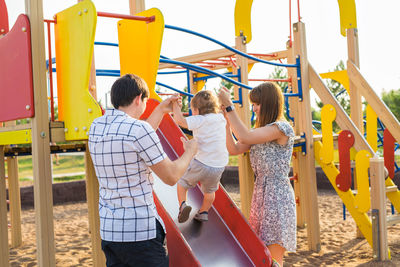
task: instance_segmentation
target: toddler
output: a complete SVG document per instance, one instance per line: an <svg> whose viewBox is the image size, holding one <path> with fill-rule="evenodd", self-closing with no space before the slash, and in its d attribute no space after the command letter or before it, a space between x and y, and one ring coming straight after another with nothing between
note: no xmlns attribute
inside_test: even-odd
<svg viewBox="0 0 400 267"><path fill-rule="evenodd" d="M178 181L177 188L177 194L180 205L178 218L178 222L183 223L188 219L192 208L186 202L187 194L187 190L194 187L200 181L204 197L202 205L197 213L193 218L197 221L208 221L208 212L215 198L215 192L218 188L219 182L225 167L228 162L228 152L226 146L226 135L225 131L226 121L220 110L217 96L210 91L204 90L199 92L191 99L191 107L193 115L185 118L182 113L179 105L176 101L173 107L174 118L179 125L193 131L193 137L197 139L198 145L198 151L182 178Z"/></svg>

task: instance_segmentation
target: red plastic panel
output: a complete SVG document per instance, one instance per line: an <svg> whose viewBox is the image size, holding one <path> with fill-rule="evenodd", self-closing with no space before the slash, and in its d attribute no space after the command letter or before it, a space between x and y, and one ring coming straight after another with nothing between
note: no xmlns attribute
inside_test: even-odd
<svg viewBox="0 0 400 267"><path fill-rule="evenodd" d="M256 266L272 266L272 259L269 251L265 244L260 240L252 229L248 224L245 218L242 213L238 210L233 202L229 197L224 189L220 186L216 192L216 196L215 201L213 205L224 220L225 223L246 252L247 254L255 265Z"/></svg>
<svg viewBox="0 0 400 267"><path fill-rule="evenodd" d="M180 137L182 137L186 138L186 137L182 132L170 115L166 114L162 120L158 128L163 130L161 131L165 133L169 133L169 134L166 138L169 143L174 149L177 155L176 156L178 157L182 155L184 151L182 141L181 143ZM146 109L144 113L142 114L141 119L146 119L151 113L154 109L159 103L159 101L154 99L149 99L147 102ZM177 157L173 158L174 159Z"/></svg>
<svg viewBox="0 0 400 267"><path fill-rule="evenodd" d="M0 36L5 34L8 33L9 29L8 14L6 5L4 1L5 0L0 0Z"/></svg>
<svg viewBox="0 0 400 267"><path fill-rule="evenodd" d="M339 135L338 140L339 154L340 172L336 178L336 185L341 191L345 192L349 190L351 186L351 166L350 153L350 149L353 145L355 140L354 136L351 132L347 130L343 130Z"/></svg>
<svg viewBox="0 0 400 267"><path fill-rule="evenodd" d="M395 172L395 143L396 141L388 129L385 129L384 132L384 145L383 143L384 148L383 152L384 156L384 162L385 166L388 171L389 175L390 178L393 179Z"/></svg>
<svg viewBox="0 0 400 267"><path fill-rule="evenodd" d="M30 27L29 20L26 15L19 15L15 24L9 33L0 39L0 121L7 121L25 118L29 118L34 116L33 88L32 75L31 44Z"/></svg>

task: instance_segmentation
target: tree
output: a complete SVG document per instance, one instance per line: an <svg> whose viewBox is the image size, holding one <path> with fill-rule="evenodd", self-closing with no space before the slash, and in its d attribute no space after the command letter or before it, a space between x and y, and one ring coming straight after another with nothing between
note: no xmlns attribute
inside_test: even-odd
<svg viewBox="0 0 400 267"><path fill-rule="evenodd" d="M383 91L382 94L382 99L391 111L400 122L400 89L396 89L398 90L390 90L389 92Z"/></svg>

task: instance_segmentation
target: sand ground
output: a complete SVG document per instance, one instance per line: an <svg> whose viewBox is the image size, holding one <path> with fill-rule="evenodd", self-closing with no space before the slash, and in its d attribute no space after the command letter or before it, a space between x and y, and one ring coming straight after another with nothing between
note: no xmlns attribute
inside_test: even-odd
<svg viewBox="0 0 400 267"><path fill-rule="evenodd" d="M342 215L342 205L340 199L333 191L319 191L318 199L319 205L321 241L322 249L319 253L308 251L307 236L307 229L299 229L297 234L298 242L297 253L286 253L284 266L400 266L400 225L391 226L388 231L389 243L393 261L387 262L377 262L373 260L371 248L365 239L357 239L355 223L350 216L344 221ZM88 230L87 203L74 203L54 207L54 218L56 253L56 266L92 266L90 237ZM22 210L22 223L23 245L18 248L10 249L10 258L11 266L37 266L36 257L36 242L34 216L34 210ZM227 190L240 206L238 186L228 186Z"/></svg>

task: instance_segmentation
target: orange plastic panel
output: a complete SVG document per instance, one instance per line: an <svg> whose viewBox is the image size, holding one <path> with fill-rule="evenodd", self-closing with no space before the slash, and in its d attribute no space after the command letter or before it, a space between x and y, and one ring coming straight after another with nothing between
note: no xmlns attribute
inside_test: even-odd
<svg viewBox="0 0 400 267"><path fill-rule="evenodd" d="M145 80L150 90L150 97L161 101L161 99L155 92L155 85L159 62L164 26L164 21L162 13L157 8L153 8L137 14L139 16L147 16L145 17L155 16L155 21L148 23L143 21L131 20L122 20L118 22L118 32L120 59L120 65L121 75L129 73L136 74Z"/></svg>
<svg viewBox="0 0 400 267"><path fill-rule="evenodd" d="M83 140L87 139L87 134L91 124L94 119L102 115L102 111L96 100L90 94L88 89L90 73L94 44L94 40L97 17L96 9L91 1L85 0L61 12L56 14L57 22L55 25L55 31L57 75L59 120L63 121L66 129L65 140Z"/></svg>
<svg viewBox="0 0 400 267"><path fill-rule="evenodd" d="M9 33L0 39L0 121L7 121L25 118L29 118L34 116L33 88L32 75L31 42L29 18L25 15L19 15L15 24Z"/></svg>
<svg viewBox="0 0 400 267"><path fill-rule="evenodd" d="M0 0L0 36L5 34L8 33L9 29L8 15L7 8L6 4L5 4L4 0Z"/></svg>

